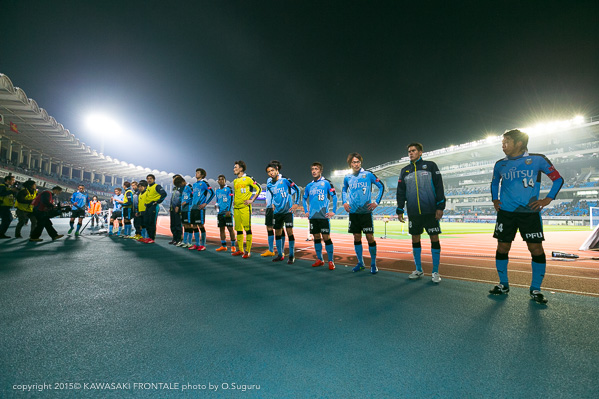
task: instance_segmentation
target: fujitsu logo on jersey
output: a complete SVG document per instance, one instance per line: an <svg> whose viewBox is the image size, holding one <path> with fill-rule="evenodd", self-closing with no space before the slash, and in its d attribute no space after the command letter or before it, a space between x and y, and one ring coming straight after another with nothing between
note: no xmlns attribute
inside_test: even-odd
<svg viewBox="0 0 599 399"><path fill-rule="evenodd" d="M323 195L325 194L325 190L320 188L313 187L310 191L310 195L316 196L317 195Z"/></svg>
<svg viewBox="0 0 599 399"><path fill-rule="evenodd" d="M519 179L526 178L533 178L534 174L534 170L518 170L517 171L515 167L504 173L502 173L502 179L507 180Z"/></svg>
<svg viewBox="0 0 599 399"><path fill-rule="evenodd" d="M349 184L350 189L364 188L368 188L368 183L366 182L351 182L353 183Z"/></svg>

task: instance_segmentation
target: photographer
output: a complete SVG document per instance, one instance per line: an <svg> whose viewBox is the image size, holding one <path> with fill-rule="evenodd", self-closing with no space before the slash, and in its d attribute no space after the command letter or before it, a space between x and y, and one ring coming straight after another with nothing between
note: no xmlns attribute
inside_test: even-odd
<svg viewBox="0 0 599 399"><path fill-rule="evenodd" d="M63 237L63 235L59 235L53 227L51 220L52 217L57 216L63 211L60 205L55 205L53 201L58 201L58 195L62 192L62 188L58 186L54 186L51 191L44 191L35 198L32 203L33 207L33 211L38 223L35 229L31 233L29 241L34 242L44 241L40 237L44 227L53 241Z"/></svg>
<svg viewBox="0 0 599 399"><path fill-rule="evenodd" d="M10 174L4 178L4 183L0 185L0 218L3 220L0 224L0 239L7 239L12 237L6 235L9 226L13 219L11 208L13 207L15 195L18 190L15 186L15 177Z"/></svg>
<svg viewBox="0 0 599 399"><path fill-rule="evenodd" d="M15 238L22 238L21 234L21 230L31 219L31 231L34 231L37 225L37 221L33 213L33 207L32 203L37 195L37 189L36 184L33 180L29 180L23 183L23 188L18 191L16 198L16 210L18 221L15 231Z"/></svg>

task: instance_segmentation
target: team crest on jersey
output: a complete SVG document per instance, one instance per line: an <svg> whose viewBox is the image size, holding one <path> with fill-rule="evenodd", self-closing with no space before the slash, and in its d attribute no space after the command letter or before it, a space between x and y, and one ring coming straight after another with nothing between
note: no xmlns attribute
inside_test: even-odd
<svg viewBox="0 0 599 399"><path fill-rule="evenodd" d="M423 169L427 169L427 165L426 164L422 166Z"/></svg>
<svg viewBox="0 0 599 399"><path fill-rule="evenodd" d="M364 178L367 176L364 174L363 174L359 177Z"/></svg>
<svg viewBox="0 0 599 399"><path fill-rule="evenodd" d="M532 164L532 160L533 159L529 158L525 160L525 164L527 165L531 165Z"/></svg>

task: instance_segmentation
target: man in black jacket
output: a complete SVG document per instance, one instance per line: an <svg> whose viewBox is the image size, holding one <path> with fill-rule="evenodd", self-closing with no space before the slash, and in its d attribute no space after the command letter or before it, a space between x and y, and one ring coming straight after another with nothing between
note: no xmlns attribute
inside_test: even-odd
<svg viewBox="0 0 599 399"><path fill-rule="evenodd" d="M417 279L423 276L421 261L421 234L425 228L430 237L433 264L432 281L438 284L441 280L438 271L440 260L440 249L439 235L441 231L439 221L442 217L446 202L441 174L435 162L422 160L423 146L419 143L412 143L407 146L410 164L401 169L398 181L397 194L397 214L400 222L404 223L404 206L407 201L407 210L409 221L409 232L412 236L413 255L416 268L410 275L409 279Z"/></svg>
<svg viewBox="0 0 599 399"><path fill-rule="evenodd" d="M3 184L0 184L0 218L3 220L0 224L0 239L7 239L12 237L5 235L13 219L11 209L14 204L14 197L18 190L14 187L15 181L15 177L10 174L5 176Z"/></svg>

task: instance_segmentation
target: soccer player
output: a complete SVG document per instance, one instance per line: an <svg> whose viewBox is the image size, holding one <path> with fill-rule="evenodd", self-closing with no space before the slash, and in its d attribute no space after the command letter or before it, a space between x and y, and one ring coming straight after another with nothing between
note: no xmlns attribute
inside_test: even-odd
<svg viewBox="0 0 599 399"><path fill-rule="evenodd" d="M215 195L218 208L218 213L217 218L220 231L221 247L217 248L216 251L227 251L226 242L226 235L225 228L228 230L231 242L231 253L236 252L235 232L233 226L233 219L232 215L233 207L233 190L228 186L226 186L226 177L222 174L218 176L218 183L220 188L216 190Z"/></svg>
<svg viewBox="0 0 599 399"><path fill-rule="evenodd" d="M193 196L193 184L187 184L183 177L181 177L176 179L176 183L177 187L182 187L181 206L181 215L183 226L183 239L181 243L177 244L178 247L187 248L193 247L191 243L193 232L191 220L191 207Z"/></svg>
<svg viewBox="0 0 599 399"><path fill-rule="evenodd" d="M205 208L214 196L214 191L205 179L206 175L206 171L199 167L196 171L196 176L197 182L193 184L193 196L191 210L191 214L192 224L194 231L195 245L189 248L190 250L194 250L202 251L206 250L206 231L204 226L205 220ZM201 231L201 241L199 236Z"/></svg>
<svg viewBox="0 0 599 399"><path fill-rule="evenodd" d="M123 184L123 188L124 190L122 208L121 210L124 223L124 229L122 237L130 237L132 228L131 221L134 215L133 191L131 187L131 183L126 180Z"/></svg>
<svg viewBox="0 0 599 399"><path fill-rule="evenodd" d="M269 249L260 255L263 257L275 256L274 249L274 243L275 239L274 234L274 211L272 203L272 194L266 189L265 195L266 199L265 218L265 223L267 230L267 236ZM282 165L278 160L273 160L269 163L276 165L280 173ZM285 243L285 233L282 229L282 246L284 249ZM271 182L272 178L268 177L266 182L267 186Z"/></svg>
<svg viewBox="0 0 599 399"><path fill-rule="evenodd" d="M332 183L327 179L322 176L323 166L320 162L314 162L311 166L311 172L313 179L305 188L303 198L303 207L305 214L309 219L310 225L310 233L314 238L314 245L317 257L317 261L311 266L316 267L323 266L324 262L322 252L322 239L324 239L328 260L329 270L334 270L335 266L333 261L334 253L334 248L332 240L330 238L330 220L335 214L337 210L337 197L335 189ZM329 204L332 203L332 210L329 211Z"/></svg>
<svg viewBox="0 0 599 399"><path fill-rule="evenodd" d="M396 195L397 205L396 213L400 222L404 224L404 206L407 201L407 209L409 217L409 232L412 237L413 256L416 269L409 275L409 279L420 279L423 275L421 260L421 235L424 229L430 237L433 266L432 273L432 281L438 284L441 280L438 272L440 261L440 254L441 250L439 238L441 231L439 222L442 218L446 203L441 173L437 165L431 161L422 160L423 148L422 144L415 142L408 145L408 156L411 163L400 170Z"/></svg>
<svg viewBox="0 0 599 399"><path fill-rule="evenodd" d="M543 154L528 154L528 135L516 129L507 131L503 134L502 147L505 157L495 163L491 185L492 200L497 213L497 217L494 236L498 241L496 256L496 266L500 283L488 292L497 295L507 294L509 290L509 284L507 270L509 260L508 255L517 230L520 230L521 237L526 242L532 257L532 280L529 291L531 299L541 304L548 303L541 291L541 285L545 274L546 264L546 258L542 244L544 239L542 222L540 211L555 199L564 182L559 173ZM553 182L551 189L544 199L539 199L541 184L541 172L547 175Z"/></svg>
<svg viewBox="0 0 599 399"><path fill-rule="evenodd" d="M181 197L184 186L178 187L175 183L178 177L183 177L179 174L173 175L173 184L174 188L171 194L170 207L169 211L170 219L170 229L173 237L169 244L174 245L178 244L181 240L182 232L181 216L180 209L181 201Z"/></svg>
<svg viewBox="0 0 599 399"><path fill-rule="evenodd" d="M83 217L85 217L86 209L88 209L90 200L89 201L89 196L85 192L85 188L83 184L78 184L78 191L73 193L70 200L71 204L71 209L70 228L67 234L71 234L74 228L74 222L76 218L78 218L78 222L75 234L77 237L82 226Z"/></svg>
<svg viewBox="0 0 599 399"><path fill-rule="evenodd" d="M251 205L260 194L262 190L259 184L251 177L246 174L246 163L240 160L235 162L233 171L237 178L233 180L234 190L234 221L238 244L238 250L232 253L233 257L242 255L243 258L249 258L252 244L251 217L252 209ZM243 233L244 229L246 234L245 250L244 251Z"/></svg>
<svg viewBox="0 0 599 399"><path fill-rule="evenodd" d="M145 195L145 223L148 239L144 240L143 242L151 244L155 242L157 217L158 217L159 204L163 202L166 197L166 192L161 185L156 184L154 174L149 174L146 178L148 184Z"/></svg>
<svg viewBox="0 0 599 399"><path fill-rule="evenodd" d="M113 235L113 229L115 220L119 220L118 221L119 226L117 235L120 235L122 230L122 207L124 195L122 193L122 188L118 187L114 189L114 194L111 198L111 202L113 203L113 208L109 223L109 230L108 235L111 236Z"/></svg>
<svg viewBox="0 0 599 399"><path fill-rule="evenodd" d="M300 190L294 182L289 179L282 176L279 172L278 164L269 163L266 168L267 173L271 179L270 183L267 186L267 190L272 194L272 202L274 209L274 220L275 240L278 254L273 260L273 262L283 261L285 256L282 241L282 235L283 225L285 226L288 237L289 247L289 253L288 264L293 264L295 261L294 251L295 239L293 233L293 211L300 207L299 205L301 194Z"/></svg>
<svg viewBox="0 0 599 399"><path fill-rule="evenodd" d="M342 191L342 200L344 208L349 214L349 225L348 232L354 234L354 245L358 263L352 270L357 272L365 269L363 258L362 235L362 231L366 236L369 246L369 250L371 257L371 273L375 275L378 271L376 264L376 242L374 238L374 230L373 226L372 211L379 205L384 193L384 186L376 176L371 172L363 169L361 165L363 160L362 156L358 153L354 152L349 154L346 161L352 170L352 173L345 176ZM379 191L377 199L373 203L371 199L372 185L378 186Z"/></svg>

